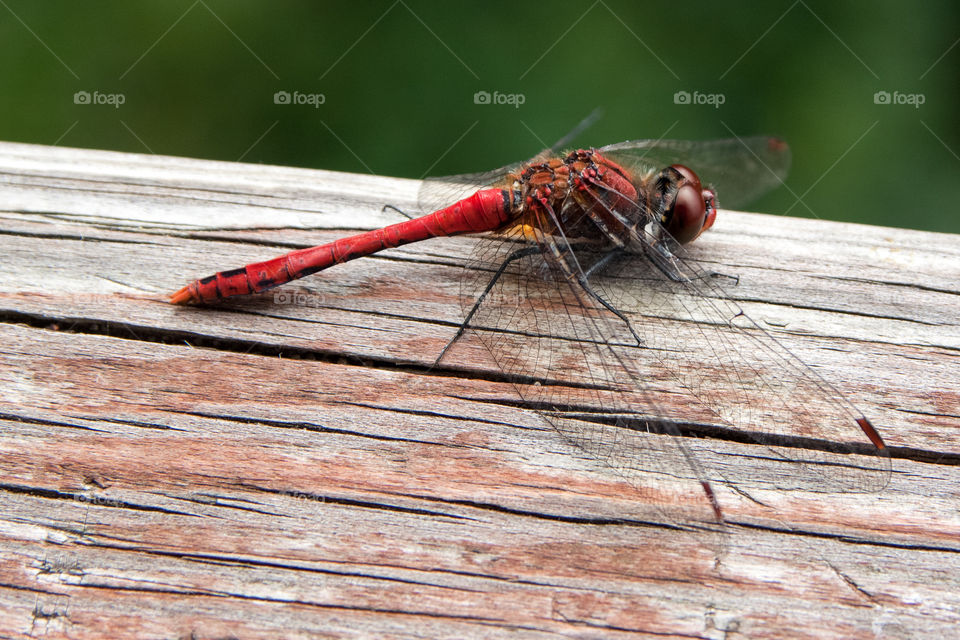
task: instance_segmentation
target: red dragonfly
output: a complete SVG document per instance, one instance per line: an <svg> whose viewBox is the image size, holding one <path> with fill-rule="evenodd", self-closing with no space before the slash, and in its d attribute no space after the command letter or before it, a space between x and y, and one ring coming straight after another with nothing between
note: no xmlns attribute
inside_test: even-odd
<svg viewBox="0 0 960 640"><path fill-rule="evenodd" d="M633 482L642 474L655 473L698 480L706 494L713 520L723 520L710 481L736 483L734 467L717 455L716 437L759 445L758 454L785 464L774 486L847 491L879 491L891 474L888 453L878 430L839 392L733 303L722 284L737 281L700 265L684 248L715 224L719 197L729 204L741 204L780 184L789 166L789 148L777 138L756 137L695 143L682 141L634 141L558 154L549 150L526 162L487 173L428 180L421 192L421 207L428 215L199 279L172 294L174 304L211 303L230 297L260 292L362 256L433 237L484 233L460 283L464 321L452 344L468 329L479 336L525 401L569 440ZM688 397L677 410L677 394L661 381L679 382ZM652 497L670 512L671 497ZM681 421L682 407L689 407L692 417Z"/></svg>

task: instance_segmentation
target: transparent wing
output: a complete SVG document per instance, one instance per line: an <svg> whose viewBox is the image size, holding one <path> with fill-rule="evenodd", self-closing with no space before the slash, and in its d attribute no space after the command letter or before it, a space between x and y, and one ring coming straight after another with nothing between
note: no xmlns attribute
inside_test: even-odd
<svg viewBox="0 0 960 640"><path fill-rule="evenodd" d="M512 173L524 167L528 162L511 164L491 171L444 176L430 177L423 181L418 193L418 209L421 214L425 215L443 208L470 196L478 190L495 186L503 186Z"/></svg>
<svg viewBox="0 0 960 640"><path fill-rule="evenodd" d="M875 491L885 486L890 476L890 460L881 439L865 417L842 394L745 313L720 285L725 280L733 280L702 267L658 223L655 211L643 223L630 226L631 241L618 259L606 259L584 285L598 294L640 338L635 357L651 361L659 372L668 374L714 415L709 422L718 429L729 429L728 435L762 445L772 458L793 464L791 472L773 481L777 487L829 491ZM606 186L598 183L590 192L597 206L606 206L602 192Z"/></svg>
<svg viewBox="0 0 960 640"><path fill-rule="evenodd" d="M720 521L703 483L707 480L697 461L710 453L699 449L707 441L683 437L673 418L681 414L674 397L654 393L655 377L635 355L636 347L628 327L573 282L533 244L489 238L479 240L474 255L461 280L461 305L468 315L482 294L482 301L471 318L470 327L488 349L498 367L513 382L526 407L535 410L569 442L616 473L644 497L631 499L646 520L717 531ZM547 238L562 255L572 251L561 237ZM720 535L709 535L707 543L721 548ZM594 256L580 255L580 260L592 260Z"/></svg>
<svg viewBox="0 0 960 640"><path fill-rule="evenodd" d="M623 142L602 147L599 151L637 176L677 163L687 165L697 173L704 185L710 185L716 189L720 205L727 208L738 207L781 185L788 172L791 158L788 145L778 138L758 136L696 142L675 140L642 140Z"/></svg>
<svg viewBox="0 0 960 640"><path fill-rule="evenodd" d="M526 161L515 163L490 171L426 178L418 194L418 208L421 213L427 214L450 205L471 195L479 189L495 186L505 186L509 176L531 164L541 162L555 155L574 138L588 128L602 116L602 109L596 108L569 132L551 146Z"/></svg>
<svg viewBox="0 0 960 640"><path fill-rule="evenodd" d="M758 136L696 142L679 140L640 140L617 143L600 148L601 152L637 176L677 163L688 165L695 170L705 185L710 185L718 190L720 204L725 207L738 207L781 185L789 169L791 156L788 145L778 138ZM556 154L572 135L567 135L550 148L525 161L512 164L490 171L427 178L422 184L418 197L418 208L421 213L430 213L472 195L477 190L494 186L507 186L508 177L533 163L541 162ZM577 129L586 126L593 117L593 113Z"/></svg>
<svg viewBox="0 0 960 640"><path fill-rule="evenodd" d="M720 439L737 439L762 445L765 451L756 454L790 463L788 473L771 480L777 488L803 489L811 491L876 491L886 486L891 472L888 452L875 446L861 422L867 420L835 386L828 383L732 301L721 284L731 279L711 272L686 255L686 250L664 233L652 232L655 222L635 236L633 251L592 276L591 287L625 316L644 344L633 351L635 357L646 361L690 392L700 406L709 412L704 423ZM684 279L677 281L665 275L668 271L649 259L658 243L673 255L672 265ZM744 470L730 467L720 475L733 482L745 479Z"/></svg>
<svg viewBox="0 0 960 640"><path fill-rule="evenodd" d="M703 494L691 500L690 483L725 482L735 486L822 491L874 491L883 488L891 477L888 453L876 445L866 420L843 395L743 311L720 286L723 279L700 265L655 222L637 226L627 251L598 251L567 243L560 231L528 214L522 222L539 233L537 251L525 243L494 238L482 240L461 281L461 302L471 324L501 369L514 381L522 398L572 443L613 469L649 496L649 502L672 522L717 522ZM680 154L653 160L657 163L686 161ZM731 158L730 144L713 157ZM750 465L749 458L763 459L763 465ZM698 173L706 165L690 162ZM757 190L741 189L741 198ZM722 182L726 190L737 183ZM686 482L687 493L677 489Z"/></svg>

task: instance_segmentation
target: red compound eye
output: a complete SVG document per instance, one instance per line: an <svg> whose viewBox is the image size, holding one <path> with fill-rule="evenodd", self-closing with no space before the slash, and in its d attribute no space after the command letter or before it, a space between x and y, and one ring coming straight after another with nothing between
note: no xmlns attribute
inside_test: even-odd
<svg viewBox="0 0 960 640"><path fill-rule="evenodd" d="M690 169L683 165L671 165L682 177L673 204L667 230L679 243L686 243L692 241L704 231L712 226L716 216L715 201L715 194L710 189L703 189L698 176Z"/></svg>

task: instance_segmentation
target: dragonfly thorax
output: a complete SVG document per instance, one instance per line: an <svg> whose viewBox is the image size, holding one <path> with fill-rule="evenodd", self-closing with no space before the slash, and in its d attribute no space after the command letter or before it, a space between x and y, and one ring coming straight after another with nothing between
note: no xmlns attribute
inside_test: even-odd
<svg viewBox="0 0 960 640"><path fill-rule="evenodd" d="M582 150L572 152L562 158L556 157L540 163L531 164L515 175L513 181L514 201L519 203L521 217L535 219L537 227L560 231L565 237L624 245L633 229L646 222L648 208L645 200L620 166L604 157L594 149Z"/></svg>

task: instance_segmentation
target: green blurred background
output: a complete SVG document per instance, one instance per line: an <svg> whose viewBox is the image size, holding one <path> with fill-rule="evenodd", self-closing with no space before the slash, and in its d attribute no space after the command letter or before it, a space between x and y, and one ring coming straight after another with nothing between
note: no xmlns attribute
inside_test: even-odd
<svg viewBox="0 0 960 640"><path fill-rule="evenodd" d="M792 1L759 3L661 2L442 3L413 0L360 3L299 1L205 0L122 1L0 0L0 140L322 168L409 177L484 170L528 157L562 136L595 107L604 107L605 116L575 141L582 146L657 137L700 139L764 133L782 136L792 145L794 162L788 185L755 204L756 210L960 233L955 204L960 200L960 129L957 125L960 3ZM722 95L723 105L674 103L678 90L697 96ZM509 96L523 104L477 104L473 96L481 91ZM278 90L309 103L276 104ZM88 92L94 104L76 104L75 93ZM891 104L877 104L877 91L888 91Z"/></svg>

